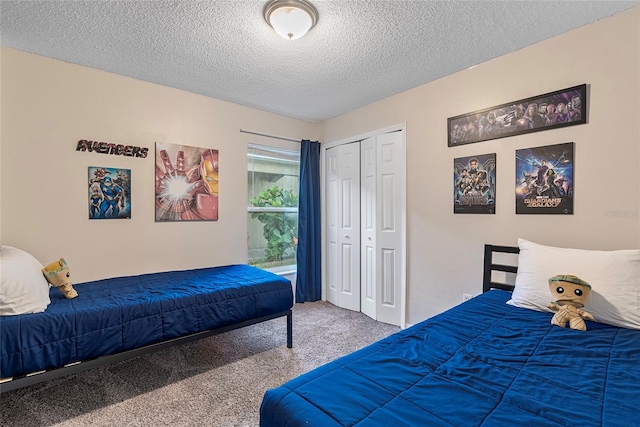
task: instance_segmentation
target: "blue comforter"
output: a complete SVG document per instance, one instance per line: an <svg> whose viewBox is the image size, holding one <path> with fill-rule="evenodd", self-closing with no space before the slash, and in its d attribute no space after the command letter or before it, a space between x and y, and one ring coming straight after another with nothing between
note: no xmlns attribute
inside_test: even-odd
<svg viewBox="0 0 640 427"><path fill-rule="evenodd" d="M511 294L503 291L493 290L441 314L292 380L265 394L261 409L260 426L392 426L520 426L524 427L557 426L640 426L640 331L587 322L588 331L582 332L550 325L551 314L522 309L505 304Z"/></svg>
<svg viewBox="0 0 640 427"><path fill-rule="evenodd" d="M186 335L233 324L286 311L293 306L293 298L290 280L245 264L220 267L158 273L108 279L74 285L79 294L76 299L66 300L57 289L51 288L51 303L44 313L0 317L0 378L16 376L132 349Z"/></svg>

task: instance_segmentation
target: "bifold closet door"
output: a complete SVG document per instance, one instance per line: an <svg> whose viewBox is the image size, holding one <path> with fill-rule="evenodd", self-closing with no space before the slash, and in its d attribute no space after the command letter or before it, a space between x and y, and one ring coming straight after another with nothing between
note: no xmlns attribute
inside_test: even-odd
<svg viewBox="0 0 640 427"><path fill-rule="evenodd" d="M401 322L402 311L401 304L402 270L404 224L402 219L404 214L403 191L406 161L403 148L401 131L376 135L376 234L375 238L376 256L376 320L399 326Z"/></svg>
<svg viewBox="0 0 640 427"><path fill-rule="evenodd" d="M402 191L404 168L404 157L402 147L402 136L400 132L392 132L365 139L361 143L361 311L373 319L400 326L401 316L401 281L403 229L402 220Z"/></svg>
<svg viewBox="0 0 640 427"><path fill-rule="evenodd" d="M376 221L376 176L376 158L376 136L361 141L361 311L372 319L376 319L376 295L377 291L376 256L376 234L377 230Z"/></svg>
<svg viewBox="0 0 640 427"><path fill-rule="evenodd" d="M359 141L327 149L325 157L325 163L327 218L327 300L337 306L353 310L360 311L360 146Z"/></svg>

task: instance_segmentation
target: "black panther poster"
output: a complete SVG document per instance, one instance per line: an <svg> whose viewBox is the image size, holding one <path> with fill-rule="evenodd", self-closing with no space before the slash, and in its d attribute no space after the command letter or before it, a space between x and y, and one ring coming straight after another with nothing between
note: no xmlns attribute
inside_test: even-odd
<svg viewBox="0 0 640 427"><path fill-rule="evenodd" d="M496 154L493 153L454 159L454 213L495 214L496 175Z"/></svg>
<svg viewBox="0 0 640 427"><path fill-rule="evenodd" d="M574 142L516 150L516 214L573 214L574 156Z"/></svg>

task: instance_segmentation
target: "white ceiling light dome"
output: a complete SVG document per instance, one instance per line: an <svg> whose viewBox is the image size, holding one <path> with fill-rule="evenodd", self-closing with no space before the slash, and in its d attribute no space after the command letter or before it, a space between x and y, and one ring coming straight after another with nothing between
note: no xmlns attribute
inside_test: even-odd
<svg viewBox="0 0 640 427"><path fill-rule="evenodd" d="M267 23L282 37L291 40L295 40L300 38L306 34L309 30L315 26L318 20L318 12L312 4L304 0L273 0L264 7L264 17Z"/></svg>

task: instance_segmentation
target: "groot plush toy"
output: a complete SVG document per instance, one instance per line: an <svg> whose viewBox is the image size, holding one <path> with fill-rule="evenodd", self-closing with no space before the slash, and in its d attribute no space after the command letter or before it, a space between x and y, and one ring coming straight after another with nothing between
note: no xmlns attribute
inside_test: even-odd
<svg viewBox="0 0 640 427"><path fill-rule="evenodd" d="M557 275L549 279L549 288L552 294L555 298L555 301L548 304L547 307L556 312L550 323L564 328L568 322L571 329L586 331L586 325L583 319L594 320L593 316L586 311L582 310L588 299L591 291L591 287L589 283L573 275Z"/></svg>
<svg viewBox="0 0 640 427"><path fill-rule="evenodd" d="M55 287L58 287L67 299L71 299L77 297L78 295L71 282L69 268L66 262L63 258L49 264L42 269L44 276L48 283Z"/></svg>

